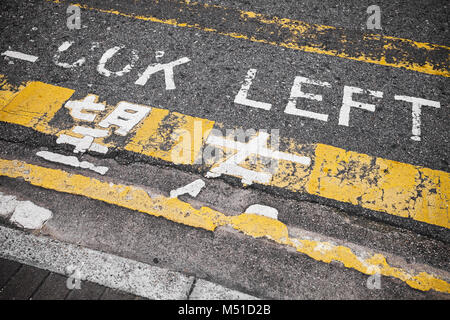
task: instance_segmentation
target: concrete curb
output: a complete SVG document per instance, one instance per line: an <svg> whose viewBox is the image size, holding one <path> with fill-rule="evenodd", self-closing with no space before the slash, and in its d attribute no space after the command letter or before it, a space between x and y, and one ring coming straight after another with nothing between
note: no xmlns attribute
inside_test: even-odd
<svg viewBox="0 0 450 320"><path fill-rule="evenodd" d="M226 300L231 299L254 299L256 298L204 280L195 281L194 277L184 275L180 273L149 265L136 261L43 237L34 235L21 231L0 226L0 253L1 257L64 275L70 275L77 280L85 280L111 288L116 289L146 298L159 300L216 299Z"/></svg>

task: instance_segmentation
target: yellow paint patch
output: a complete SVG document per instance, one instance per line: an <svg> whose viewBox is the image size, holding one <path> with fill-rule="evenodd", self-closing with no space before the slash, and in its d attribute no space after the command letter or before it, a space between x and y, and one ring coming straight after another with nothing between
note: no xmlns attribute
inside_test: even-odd
<svg viewBox="0 0 450 320"><path fill-rule="evenodd" d="M450 203L449 173L414 166L407 164L361 154L322 144L318 144L315 151L315 163L306 188L308 193L335 200L349 203L369 209L416 220L444 227L450 228L448 212Z"/></svg>
<svg viewBox="0 0 450 320"><path fill-rule="evenodd" d="M48 123L65 102L72 96L74 90L55 86L39 82L31 82L5 106L0 111L0 120L2 121L29 127L43 133L52 134L56 133L58 129L49 127Z"/></svg>
<svg viewBox="0 0 450 320"><path fill-rule="evenodd" d="M149 156L159 158L163 160L177 164L193 164L195 161L206 139L214 125L214 121L185 115L175 112L171 113L167 110L162 109L152 108L151 114L146 118L137 130L135 135L125 147L125 150L143 154Z"/></svg>
<svg viewBox="0 0 450 320"><path fill-rule="evenodd" d="M11 85L8 81L6 76L0 74L0 110L10 102L24 87L23 85L15 86Z"/></svg>
<svg viewBox="0 0 450 320"><path fill-rule="evenodd" d="M150 196L143 188L109 182L105 182L92 178L66 172L61 170L42 167L26 163L21 161L0 159L0 175L12 178L21 178L33 185L57 191L86 197L170 220L176 222L210 231L214 231L217 227L228 225L245 234L256 238L265 237L283 245L290 246L316 260L327 263L334 261L339 261L346 267L370 275L376 270L382 275L396 278L403 281L413 288L425 291L432 290L450 293L450 285L447 281L429 273L421 271L412 273L402 268L389 265L385 256L378 253L364 253L369 257L364 259L356 254L348 247L341 245L337 246L328 242L307 239L289 238L288 227L281 222L270 218L253 214L243 214L236 216L228 216L220 212L207 207L196 209L189 204L175 198L171 199L160 195Z"/></svg>

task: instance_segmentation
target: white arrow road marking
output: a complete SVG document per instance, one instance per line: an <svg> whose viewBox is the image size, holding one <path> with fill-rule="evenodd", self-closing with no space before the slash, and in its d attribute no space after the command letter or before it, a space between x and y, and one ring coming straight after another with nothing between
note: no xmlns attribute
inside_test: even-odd
<svg viewBox="0 0 450 320"><path fill-rule="evenodd" d="M179 196L187 193L193 197L195 197L200 193L201 189L205 186L205 182L200 179L198 179L193 182L185 186L179 188L170 192L170 198L175 198Z"/></svg>

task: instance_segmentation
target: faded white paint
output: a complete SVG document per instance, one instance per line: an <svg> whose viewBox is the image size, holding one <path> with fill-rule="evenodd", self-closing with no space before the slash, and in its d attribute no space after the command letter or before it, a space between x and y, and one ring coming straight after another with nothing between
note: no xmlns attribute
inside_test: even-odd
<svg viewBox="0 0 450 320"><path fill-rule="evenodd" d="M270 110L272 106L270 103L267 103L249 99L248 96L248 92L250 89L252 82L254 79L256 75L257 69L249 69L246 76L244 81L239 91L235 97L234 102L234 103L252 107L266 110Z"/></svg>
<svg viewBox="0 0 450 320"><path fill-rule="evenodd" d="M153 64L147 67L141 77L134 83L142 86L146 84L150 77L152 75L157 72L162 71L164 72L166 90L172 90L176 89L174 78L174 70L173 72L174 67L183 64L190 62L191 61L188 57L184 57L177 60L167 63L163 64L159 63ZM164 51L158 51L157 54L158 59L164 55Z"/></svg>
<svg viewBox="0 0 450 320"><path fill-rule="evenodd" d="M421 98L406 96L398 95L394 95L394 99L408 102L412 104L412 134L411 139L415 141L421 141L421 112L423 106L428 106L436 108L440 108L440 103L436 101L429 100Z"/></svg>
<svg viewBox="0 0 450 320"><path fill-rule="evenodd" d="M317 95L303 92L301 86L302 84L306 84L331 88L331 83L314 80L309 79L305 77L298 76L295 77L289 100L287 104L284 112L288 114L300 116L314 119L324 121L328 121L328 115L320 113L309 111L297 108L297 98L302 98L311 100L316 101L322 101L323 99L322 95Z"/></svg>
<svg viewBox="0 0 450 320"><path fill-rule="evenodd" d="M309 157L304 157L269 149L267 147L267 142L270 135L266 132L259 132L257 136L251 139L248 143L236 142L231 143L222 137L210 135L207 140L207 143L217 146L224 147L236 146L237 152L221 163L217 166L213 167L206 175L207 178L213 178L218 177L223 174L240 177L243 184L250 184L256 182L265 184L269 182L272 177L272 173L255 171L241 167L239 164L241 163L252 154L257 156L270 158L273 160L285 160L302 164L306 166L310 166L311 160Z"/></svg>
<svg viewBox="0 0 450 320"><path fill-rule="evenodd" d="M20 201L17 205L10 219L11 222L22 228L29 229L41 229L44 223L48 220L53 216L52 212L49 210L36 205L29 201Z"/></svg>
<svg viewBox="0 0 450 320"><path fill-rule="evenodd" d="M193 197L195 197L200 193L201 189L205 187L205 183L202 179L198 179L187 185L174 190L170 191L170 198L175 198L179 196L184 194L188 194Z"/></svg>
<svg viewBox="0 0 450 320"><path fill-rule="evenodd" d="M112 76L110 75L118 76L122 76L127 73L130 72L139 58L135 51L133 50L132 49L131 56L131 60L130 64L127 64L122 70L113 72L114 71L107 70L105 66L109 59L110 59L120 50L124 48L124 46L117 46L107 50L102 56L98 63L97 70L99 73L107 77Z"/></svg>
<svg viewBox="0 0 450 320"><path fill-rule="evenodd" d="M350 110L352 108L357 108L373 112L375 111L375 105L367 103L358 102L353 100L353 94L363 94L367 93L372 96L378 98L382 98L384 93L379 91L365 90L357 87L345 86L344 85L343 104L340 110L339 119L339 125L349 126Z"/></svg>
<svg viewBox="0 0 450 320"><path fill-rule="evenodd" d="M87 60L83 57L71 64L59 61L61 56L61 53L65 51L70 48L73 44L75 42L71 41L66 41L61 44L53 58L54 63L58 66L65 68L70 69L83 65L86 61Z"/></svg>
<svg viewBox="0 0 450 320"><path fill-rule="evenodd" d="M106 174L109 168L104 166L97 166L89 162L85 161L79 161L77 157L73 156L68 156L55 153L47 151L38 151L36 155L46 160L51 162L58 163L74 167L86 169L96 172L102 175Z"/></svg>
<svg viewBox="0 0 450 320"><path fill-rule="evenodd" d="M71 130L75 133L84 136L81 138L75 137L64 134L60 135L55 143L62 144L70 144L75 146L74 153L83 153L88 150L100 153L105 154L107 153L108 149L107 147L93 142L95 138L101 138L110 135L108 130L97 129L86 127L77 126Z"/></svg>
<svg viewBox="0 0 450 320"><path fill-rule="evenodd" d="M278 218L278 210L272 207L264 205L259 204L255 204L250 206L246 209L245 213L251 214L255 214L264 216L277 220Z"/></svg>
<svg viewBox="0 0 450 320"><path fill-rule="evenodd" d="M157 61L158 62L159 62L161 58L165 55L165 52L163 51L156 51L155 53L155 57Z"/></svg>
<svg viewBox="0 0 450 320"><path fill-rule="evenodd" d="M99 123L99 126L106 128L112 125L119 126L115 130L115 134L124 136L137 124L141 121L148 115L151 110L151 108L147 106L129 103L130 102L121 101L117 106L108 116Z"/></svg>
<svg viewBox="0 0 450 320"><path fill-rule="evenodd" d="M256 154L262 157L267 157L272 158L278 160L282 160L299 163L305 165L310 165L310 158L308 157L301 156L269 149L266 147L268 135L269 134L264 132L264 135L260 138L264 140L259 147L256 148ZM229 140L219 136L209 135L206 143L217 146L227 148L233 148L238 150L242 150L248 148L248 143L245 143L237 141ZM263 133L261 131L260 135Z"/></svg>
<svg viewBox="0 0 450 320"><path fill-rule="evenodd" d="M15 51L8 50L0 54L11 58L13 58L30 62L34 63L38 58L37 56L27 54Z"/></svg>
<svg viewBox="0 0 450 320"><path fill-rule="evenodd" d="M77 101L68 101L65 105L65 107L71 110L70 115L74 118L80 120L87 121L91 122L95 120L96 114L92 113L88 113L82 112L86 110L89 111L102 111L105 109L105 105L97 102L99 96L88 94L83 100Z"/></svg>

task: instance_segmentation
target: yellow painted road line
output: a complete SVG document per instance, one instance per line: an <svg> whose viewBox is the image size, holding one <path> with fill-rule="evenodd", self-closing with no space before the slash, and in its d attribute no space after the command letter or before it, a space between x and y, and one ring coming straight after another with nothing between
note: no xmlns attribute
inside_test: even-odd
<svg viewBox="0 0 450 320"><path fill-rule="evenodd" d="M287 139L289 146L287 152L300 156L306 155L312 159L310 166L281 159L276 171L266 185L298 193L305 193L354 205L376 211L446 228L450 228L449 216L450 194L450 173L421 167L358 153L322 144L310 145L308 151L304 151L304 146L291 139ZM94 140L116 149L129 151L164 160L170 163L192 165L204 146L206 140L214 125L213 121L180 114L163 109L152 108L151 112L124 141L105 141L105 137ZM65 101L71 97L73 90L37 82L30 82L24 87L17 88L17 92L5 83L1 92L7 98L4 106L0 105L0 121L29 127L39 132L53 135L68 134L70 130L60 128L53 121L52 117L63 110ZM240 166L251 169L251 164L243 162ZM105 113L112 111L109 105ZM97 117L96 122L100 121L102 117ZM185 140L186 136L191 137L189 141ZM213 167L221 164L216 162Z"/></svg>
<svg viewBox="0 0 450 320"><path fill-rule="evenodd" d="M159 217L163 217L169 220L210 231L214 231L217 227L228 225L237 230L255 238L265 237L283 245L290 246L316 260L327 263L334 261L341 262L346 268L350 268L366 274L371 275L377 272L382 275L399 279L414 288L424 291L431 290L450 293L450 284L448 280L428 272L407 270L398 266L393 266L389 264L385 255L378 253L364 252L364 257L347 246L334 244L329 242L309 239L294 238L289 236L288 227L280 221L260 215L243 213L236 216L228 216L220 212L207 207L196 209L189 204L176 198L170 198L160 195L150 195L142 188L130 185L117 184L63 171L58 169L47 168L20 161L0 159L0 175L12 178L20 178L33 185L52 190L82 196Z"/></svg>
<svg viewBox="0 0 450 320"><path fill-rule="evenodd" d="M330 26L306 23L302 21L285 18L271 17L262 14L219 6L188 1L162 1L152 0L147 7L138 9L141 14L132 12L131 3L124 7L120 4L97 6L92 6L86 1L79 0L75 5L86 10L91 10L146 21L166 24L184 28L192 28L225 36L278 46L307 52L332 56L390 67L401 68L418 72L446 77L450 77L450 48L446 46L375 34L366 34L353 30L347 30ZM60 4L59 0L47 0Z"/></svg>

